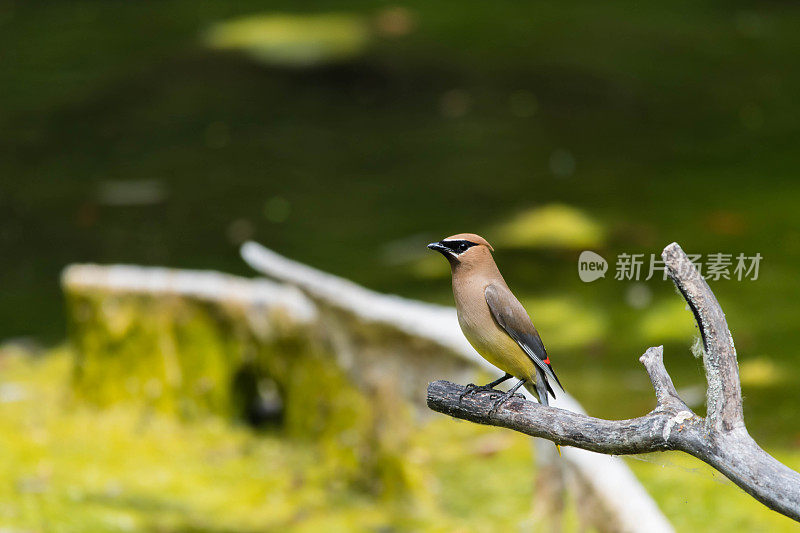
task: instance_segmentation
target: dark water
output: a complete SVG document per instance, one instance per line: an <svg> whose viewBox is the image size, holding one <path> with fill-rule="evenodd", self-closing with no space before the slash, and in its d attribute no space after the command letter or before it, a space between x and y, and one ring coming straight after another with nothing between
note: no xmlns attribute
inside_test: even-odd
<svg viewBox="0 0 800 533"><path fill-rule="evenodd" d="M622 3L409 3L415 30L399 39L378 38L362 56L347 63L307 69L266 67L235 54L204 50L199 37L207 26L226 17L292 8L292 3L171 2L142 5L105 2L0 2L0 251L0 338L30 336L50 343L64 337L58 278L61 267L74 261L127 262L250 273L237 256L238 242L250 237L291 257L382 290L448 303L448 280L416 275L416 246L461 231L487 232L522 210L553 204L569 205L598 223L607 235L597 250L609 259L620 253L657 253L672 240L695 253L759 253L764 257L758 281L718 281L712 285L728 315L742 360L755 360L754 378L745 385L746 413L753 433L789 443L800 439L800 426L795 417L798 350L800 231L797 176L800 162L800 69L797 64L799 9L785 3L669 3L633 7ZM525 297L567 298L600 314L606 325L593 341L552 355L566 386L600 415L632 416L651 406L651 393L635 358L660 336L640 334L642 310L625 303L631 284L607 278L587 285L576 278L577 248L499 249L496 256L511 285ZM701 385L701 369L688 353L688 339L667 338L667 362L679 387ZM378 9L369 2L311 2L303 9L373 14ZM678 297L669 284L655 279L646 283L653 307ZM621 393L634 399L619 406Z"/></svg>

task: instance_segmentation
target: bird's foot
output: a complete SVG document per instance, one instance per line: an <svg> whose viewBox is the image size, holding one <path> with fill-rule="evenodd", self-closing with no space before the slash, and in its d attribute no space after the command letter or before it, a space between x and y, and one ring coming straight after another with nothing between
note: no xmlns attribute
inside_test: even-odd
<svg viewBox="0 0 800 533"><path fill-rule="evenodd" d="M496 414L497 410L507 401L513 397L518 396L524 399L524 396L516 394L516 388L505 393L496 400L494 402L492 407L489 412L489 416L490 415Z"/></svg>
<svg viewBox="0 0 800 533"><path fill-rule="evenodd" d="M477 385L472 383L468 383L465 387L464 391L459 395L459 402L461 402L465 396L469 396L481 391L490 392L488 391L499 392L495 389L488 385Z"/></svg>

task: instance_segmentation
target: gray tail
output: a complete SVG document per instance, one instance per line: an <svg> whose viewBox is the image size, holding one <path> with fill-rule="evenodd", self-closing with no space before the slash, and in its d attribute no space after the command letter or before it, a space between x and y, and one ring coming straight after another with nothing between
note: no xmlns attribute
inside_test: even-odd
<svg viewBox="0 0 800 533"><path fill-rule="evenodd" d="M531 393L537 398L542 405L549 405L548 391L550 389L547 382L547 377L537 370L537 378L535 384L531 381L527 381L524 386Z"/></svg>

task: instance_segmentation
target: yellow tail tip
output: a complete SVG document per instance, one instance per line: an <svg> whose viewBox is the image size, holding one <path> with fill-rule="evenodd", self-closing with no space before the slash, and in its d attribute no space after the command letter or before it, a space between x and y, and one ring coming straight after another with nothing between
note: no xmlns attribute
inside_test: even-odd
<svg viewBox="0 0 800 533"><path fill-rule="evenodd" d="M556 447L560 458L562 455L561 449L560 445L556 444Z"/></svg>

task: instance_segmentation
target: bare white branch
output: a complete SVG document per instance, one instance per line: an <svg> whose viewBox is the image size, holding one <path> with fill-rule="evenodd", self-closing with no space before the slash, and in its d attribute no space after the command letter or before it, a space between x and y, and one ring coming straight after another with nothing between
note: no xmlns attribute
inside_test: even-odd
<svg viewBox="0 0 800 533"><path fill-rule="evenodd" d="M668 274L686 300L695 316L704 344L704 363L708 385L707 394L707 414L706 423L712 431L729 431L739 426L744 426L741 392L735 346L723 312L709 286L677 243L672 243L665 248L662 255Z"/></svg>
<svg viewBox="0 0 800 533"><path fill-rule="evenodd" d="M658 408L665 409L672 408L673 410L688 409L684 403L680 398L668 373L667 372L663 362L663 346L649 348L639 359L644 366L649 376L655 390Z"/></svg>

